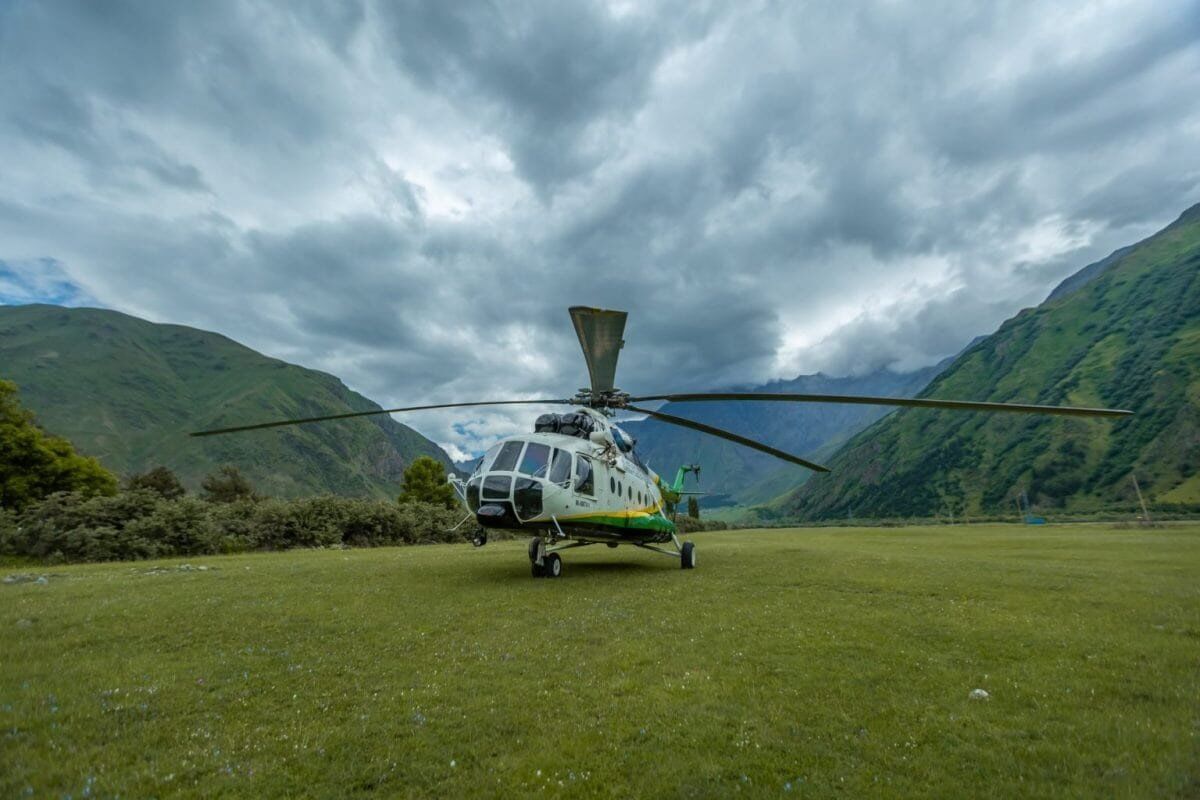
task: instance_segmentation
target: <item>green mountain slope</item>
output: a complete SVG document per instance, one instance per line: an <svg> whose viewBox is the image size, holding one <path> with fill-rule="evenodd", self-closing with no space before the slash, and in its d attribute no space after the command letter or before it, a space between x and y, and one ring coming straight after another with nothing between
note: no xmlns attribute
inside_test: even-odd
<svg viewBox="0 0 1200 800"><path fill-rule="evenodd" d="M832 461L833 473L814 477L785 501L786 509L804 518L954 515L1007 512L1023 489L1041 509L1093 510L1134 504L1133 474L1150 500L1158 504L1200 504L1200 242L1200 204L1153 237L1113 255L1066 292L1058 292L1039 307L1022 311L993 334L968 349L920 396L1118 407L1136 410L1136 417L1110 421L906 409L892 414L857 435Z"/></svg>
<svg viewBox="0 0 1200 800"><path fill-rule="evenodd" d="M809 471L739 445L698 432L650 419L621 425L637 439L637 451L644 460L670 480L681 463L697 463L702 466L701 487L709 493L700 500L705 507L766 502L797 486L811 475ZM664 412L723 428L816 460L830 456L849 437L886 413L887 409L865 406L736 402L665 404ZM947 361L909 374L882 370L859 377L830 377L820 373L743 389L751 392L853 394L913 396L951 362Z"/></svg>
<svg viewBox="0 0 1200 800"><path fill-rule="evenodd" d="M0 307L0 376L18 383L22 403L36 413L43 428L70 439L82 452L96 456L111 469L126 474L164 463L193 488L218 464L235 463L265 493L282 496L327 492L351 495L396 496L404 467L418 455L430 455L449 466L449 459L439 447L416 432L385 416L198 439L185 436L187 431L276 418L313 416L379 408L333 376L271 359L218 334L175 325L156 324L109 310L32 305Z"/></svg>

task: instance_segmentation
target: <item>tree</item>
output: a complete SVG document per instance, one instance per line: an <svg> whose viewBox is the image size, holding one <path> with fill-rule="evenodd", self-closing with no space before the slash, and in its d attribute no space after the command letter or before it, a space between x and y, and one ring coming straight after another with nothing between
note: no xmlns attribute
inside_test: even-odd
<svg viewBox="0 0 1200 800"><path fill-rule="evenodd" d="M694 519L699 519L700 517L699 505L696 497L689 495L687 507L687 515Z"/></svg>
<svg viewBox="0 0 1200 800"><path fill-rule="evenodd" d="M146 472L134 474L125 481L125 488L129 490L146 489L156 493L163 498L169 500L177 499L186 494L186 490L176 474L166 466L158 466Z"/></svg>
<svg viewBox="0 0 1200 800"><path fill-rule="evenodd" d="M402 488L397 502L403 504L421 502L442 506L448 509L455 509L458 504L458 498L452 486L448 483L445 468L441 463L429 456L419 456L404 471Z"/></svg>
<svg viewBox="0 0 1200 800"><path fill-rule="evenodd" d="M259 499L251 482L233 465L223 465L214 472L206 476L202 482L203 499L217 503L230 503L242 500L255 500Z"/></svg>
<svg viewBox="0 0 1200 800"><path fill-rule="evenodd" d="M18 403L16 383L0 380L0 507L18 510L55 492L78 492L87 496L115 494L118 480L94 458L77 454L70 442L63 438L50 435L37 426L34 415Z"/></svg>

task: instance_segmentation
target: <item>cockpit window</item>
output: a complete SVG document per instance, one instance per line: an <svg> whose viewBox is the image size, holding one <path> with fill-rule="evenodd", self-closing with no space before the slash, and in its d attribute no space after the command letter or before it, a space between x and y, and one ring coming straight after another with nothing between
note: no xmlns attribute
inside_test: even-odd
<svg viewBox="0 0 1200 800"><path fill-rule="evenodd" d="M502 447L504 443L497 443L489 448L481 459L476 470L476 474L483 472L488 470Z"/></svg>
<svg viewBox="0 0 1200 800"><path fill-rule="evenodd" d="M555 448L553 452L551 467L549 473L549 480L554 483L563 483L570 478L571 468L571 453L561 449Z"/></svg>
<svg viewBox="0 0 1200 800"><path fill-rule="evenodd" d="M492 464L489 468L490 471L512 471L515 467L522 448L525 442L519 441L508 441L504 442L499 453Z"/></svg>
<svg viewBox="0 0 1200 800"><path fill-rule="evenodd" d="M548 445L530 442L526 448L519 471L525 474L537 477L544 477L549 465L550 449Z"/></svg>

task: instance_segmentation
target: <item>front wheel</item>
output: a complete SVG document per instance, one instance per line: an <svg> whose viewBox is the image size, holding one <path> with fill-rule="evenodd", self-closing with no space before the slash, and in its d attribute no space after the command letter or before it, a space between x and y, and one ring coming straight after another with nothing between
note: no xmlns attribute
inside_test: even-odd
<svg viewBox="0 0 1200 800"><path fill-rule="evenodd" d="M544 576L550 578L557 578L561 576L563 567L561 557L556 553L550 553L543 558L543 566Z"/></svg>
<svg viewBox="0 0 1200 800"><path fill-rule="evenodd" d="M681 569L694 569L696 564L695 546L693 542L685 542L682 546L680 557Z"/></svg>
<svg viewBox="0 0 1200 800"><path fill-rule="evenodd" d="M531 573L533 578L540 578L546 575L545 565L547 560L543 557L539 564L539 560L543 544L540 538L536 537L530 540L528 548L528 554L531 566Z"/></svg>

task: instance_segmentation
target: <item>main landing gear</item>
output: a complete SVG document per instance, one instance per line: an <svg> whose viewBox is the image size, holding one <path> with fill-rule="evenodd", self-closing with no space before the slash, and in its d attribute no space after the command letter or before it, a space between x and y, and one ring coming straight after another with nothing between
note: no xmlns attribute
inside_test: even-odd
<svg viewBox="0 0 1200 800"><path fill-rule="evenodd" d="M682 569L694 569L696 564L695 547L694 542L684 542L680 550L680 561Z"/></svg>
<svg viewBox="0 0 1200 800"><path fill-rule="evenodd" d="M582 541L557 544L553 550L548 550L546 542L541 536L530 539L528 550L532 576L536 578L546 577L556 578L561 576L563 568L562 560L557 551L574 547L588 546L596 542ZM679 559L681 569L687 570L694 569L696 565L695 545L691 542L681 542L673 535L672 540L676 547L675 552L650 544L640 543L632 543L636 546ZM616 547L617 543L605 542L610 547Z"/></svg>
<svg viewBox="0 0 1200 800"><path fill-rule="evenodd" d="M544 540L535 537L530 541L528 552L531 565L531 572L533 577L537 578L541 577L556 578L561 576L563 567L561 557L555 552L546 552Z"/></svg>

